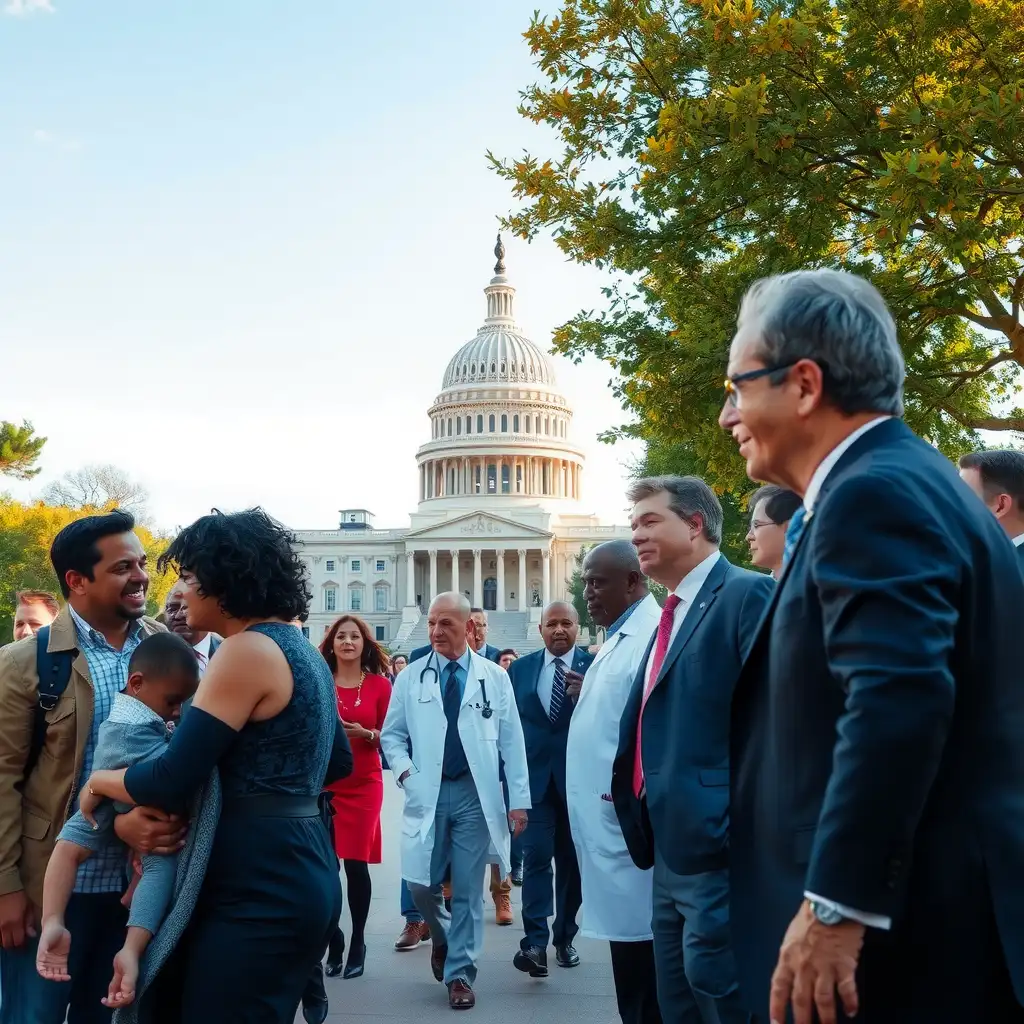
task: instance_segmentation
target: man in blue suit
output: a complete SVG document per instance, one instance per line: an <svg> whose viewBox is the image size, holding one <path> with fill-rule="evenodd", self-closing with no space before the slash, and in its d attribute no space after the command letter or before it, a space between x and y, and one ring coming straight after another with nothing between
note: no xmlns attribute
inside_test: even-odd
<svg viewBox="0 0 1024 1024"><path fill-rule="evenodd" d="M594 657L575 646L579 628L578 615L571 604L556 601L543 610L540 628L545 647L513 662L509 670L523 728L529 765L532 806L530 827L523 835L524 865L522 895L524 938L513 962L516 968L535 977L547 977L547 945L552 938L558 966L569 968L579 965L579 957L572 943L578 931L576 919L582 900L579 869L570 827L565 788L567 740L574 702L565 690L575 675L582 675ZM548 919L554 912L554 923L549 933Z"/></svg>
<svg viewBox="0 0 1024 1024"><path fill-rule="evenodd" d="M669 476L638 480L630 489L632 538L643 572L669 589L658 628L621 717L619 748L613 767L612 798L630 855L640 869L653 868L653 931L659 1008L665 1024L744 1024L751 1018L742 1001L730 938L728 866L730 713L732 695L745 655L774 587L771 577L734 567L719 553L724 515L715 493L699 478Z"/></svg>

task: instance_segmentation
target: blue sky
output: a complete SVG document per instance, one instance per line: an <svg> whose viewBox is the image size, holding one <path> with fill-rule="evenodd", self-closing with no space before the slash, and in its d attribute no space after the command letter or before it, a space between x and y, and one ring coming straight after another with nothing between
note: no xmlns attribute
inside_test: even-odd
<svg viewBox="0 0 1024 1024"><path fill-rule="evenodd" d="M522 34L538 1L362 4L351 2L50 0L0 0L0 188L0 418L32 421L48 441L37 482L8 488L26 498L48 480L90 462L117 464L148 486L157 522L172 528L209 510L259 503L294 527L330 528L340 507L369 507L382 525L403 525L416 500L415 448L430 438L426 414L449 358L483 321L497 217L513 205L507 187L488 168L483 154L555 153L552 137L516 114L517 92L538 77ZM623 463L636 449L598 444L596 433L623 420L604 365L558 362L560 384L577 411L572 434L588 453L585 506L608 520L623 521ZM507 239L509 276L517 288L517 320L547 349L551 330L579 310L601 305L599 273L568 264L549 239L530 244Z"/></svg>

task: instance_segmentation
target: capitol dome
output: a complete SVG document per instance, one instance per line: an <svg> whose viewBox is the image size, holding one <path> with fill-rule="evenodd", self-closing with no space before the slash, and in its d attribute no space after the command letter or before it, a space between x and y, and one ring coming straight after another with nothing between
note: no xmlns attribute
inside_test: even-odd
<svg viewBox="0 0 1024 1024"><path fill-rule="evenodd" d="M573 411L558 390L553 360L524 334L513 318L514 289L506 277L505 250L499 235L494 252L497 259L492 279L484 290L487 301L487 317L474 338L463 345L446 365L440 392L429 411L433 438L418 451L421 503L442 500L457 507L478 505L481 497L548 504L579 501L583 453L567 439Z"/></svg>

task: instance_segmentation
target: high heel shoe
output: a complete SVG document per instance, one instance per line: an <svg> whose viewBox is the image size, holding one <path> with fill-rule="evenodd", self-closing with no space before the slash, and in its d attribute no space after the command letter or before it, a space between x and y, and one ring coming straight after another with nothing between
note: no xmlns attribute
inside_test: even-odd
<svg viewBox="0 0 1024 1024"><path fill-rule="evenodd" d="M345 966L343 977L345 979L350 979L362 976L364 972L366 949L365 942L357 945L354 942L349 953L348 960Z"/></svg>
<svg viewBox="0 0 1024 1024"><path fill-rule="evenodd" d="M329 944L325 969L325 976L333 978L342 974L345 951L345 935L339 928L332 936Z"/></svg>

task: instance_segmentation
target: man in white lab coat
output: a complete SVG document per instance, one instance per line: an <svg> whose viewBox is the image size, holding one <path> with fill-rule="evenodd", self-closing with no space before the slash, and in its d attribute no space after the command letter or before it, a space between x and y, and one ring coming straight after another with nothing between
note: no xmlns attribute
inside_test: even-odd
<svg viewBox="0 0 1024 1024"><path fill-rule="evenodd" d="M510 871L510 828L517 836L526 826L530 792L524 740L512 686L505 670L475 653L468 644L471 605L462 595L447 592L434 599L427 613L431 652L410 663L397 677L381 735L381 749L405 795L401 842L402 874L430 932L433 945L430 964L436 979L446 984L452 1009L468 1009L476 1005L472 987L484 938L482 883L489 856L496 852L504 876ZM450 863L452 904L450 915L445 909L439 886ZM503 760L511 807L507 816L498 767Z"/></svg>
<svg viewBox="0 0 1024 1024"><path fill-rule="evenodd" d="M662 1024L657 997L652 928L652 871L637 868L629 855L609 792L613 764L618 747L621 715L662 612L649 592L634 547L626 540L617 540L598 545L587 554L582 569L585 597L591 618L606 630L606 639L586 674L571 721L567 746L566 793L572 834L576 847L582 882L583 904L582 930L585 936L609 941L618 1008L623 1024Z"/></svg>

